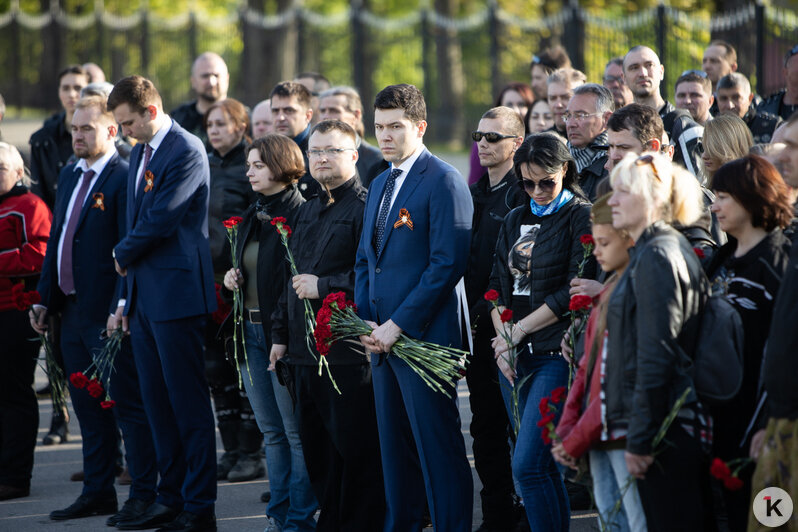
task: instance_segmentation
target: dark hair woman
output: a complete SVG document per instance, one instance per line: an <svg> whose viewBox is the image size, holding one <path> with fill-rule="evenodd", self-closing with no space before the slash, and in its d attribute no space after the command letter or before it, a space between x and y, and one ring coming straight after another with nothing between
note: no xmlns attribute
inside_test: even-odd
<svg viewBox="0 0 798 532"><path fill-rule="evenodd" d="M493 341L505 403L513 420L515 407L511 402L511 390L517 385L519 423L515 428L518 434L512 462L514 476L519 484L532 530L567 531L570 518L568 500L563 481L537 424L541 417L538 407L540 400L568 381L569 368L560 351L560 341L568 324L569 283L576 275L584 253L579 237L590 232L590 205L584 198L578 185L575 164L565 145L558 136L548 133L528 136L514 155L514 170L530 200L528 204L513 209L505 218L499 233L490 285L499 295L500 310L510 308L516 321L512 328L512 345L515 349L515 360L501 334L502 328L498 311L492 315L497 336ZM595 277L595 261L590 257L583 274L586 279Z"/></svg>
<svg viewBox="0 0 798 532"><path fill-rule="evenodd" d="M725 296L741 316L744 332L744 373L742 387L736 396L726 404L712 408L714 425L713 455L726 461L748 456L751 436L747 429L757 407L757 391L764 348L771 322L774 300L788 263L790 244L782 231L792 220L792 210L786 185L775 167L765 159L755 155L749 155L722 165L713 176L713 189L715 200L711 208L724 232L734 237L717 252L707 270L714 291ZM729 527L732 531L745 530L747 526L753 468L749 466L741 470L739 476L744 485L742 489L734 491L722 489L715 491L723 493Z"/></svg>
<svg viewBox="0 0 798 532"><path fill-rule="evenodd" d="M13 286L23 282L26 290L34 290L42 267L51 226L51 213L43 201L28 190L30 179L26 176L21 156L14 146L0 142L0 248L3 252L0 256L0 335L3 345L2 378L0 388L0 433L2 437L0 444L0 500L26 497L29 493L39 419L38 403L33 389L34 373L40 345L30 324L26 309L19 310L13 297Z"/></svg>
<svg viewBox="0 0 798 532"><path fill-rule="evenodd" d="M268 134L256 140L246 150L247 178L258 199L244 212L239 228L238 244L235 251L241 268L228 270L224 278L225 295L229 297L232 290L239 290L243 299L247 361L240 360L242 379L258 425L265 439L267 469L269 473L271 496L266 513L271 525L276 525L278 530L288 525L299 530L311 530L316 526L313 516L317 507L305 465L298 427L287 388L279 384L277 376L270 366L271 334L271 315L288 280L285 267L285 253L278 234L269 221L277 217L284 217L291 225L298 208L304 201L295 183L305 174L303 155L294 141L280 134Z"/></svg>
<svg viewBox="0 0 798 532"><path fill-rule="evenodd" d="M630 153L614 168L611 177L613 193L608 203L612 208L613 227L627 231L636 243L630 251L631 260L610 298L607 311L608 349L611 354L606 363L606 384L605 435L613 438L626 437L625 459L629 473L635 477L649 530L700 530L713 529L707 455L709 429L706 409L699 404L689 372L702 311L709 293L709 287L698 257L685 237L669 224L677 222L688 226L697 220L703 209L701 188L694 177L660 153L645 153L639 157ZM690 392L665 436L666 443L654 450L654 439L675 403L689 387ZM655 450L657 464L653 466Z"/></svg>

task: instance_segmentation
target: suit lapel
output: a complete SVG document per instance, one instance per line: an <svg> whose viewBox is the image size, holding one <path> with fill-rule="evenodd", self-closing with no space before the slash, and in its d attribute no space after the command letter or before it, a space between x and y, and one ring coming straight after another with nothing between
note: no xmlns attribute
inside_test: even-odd
<svg viewBox="0 0 798 532"><path fill-rule="evenodd" d="M136 218L136 213L138 205L136 194L136 186L138 174L138 169L143 153L143 144L136 144L131 152L127 189L127 217L129 226L128 230L132 229L133 224Z"/></svg>
<svg viewBox="0 0 798 532"><path fill-rule="evenodd" d="M363 227L365 241L368 242L367 251L370 257L376 260L376 253L372 244L374 236L376 221L379 211L383 194L387 183L387 179L383 180L380 185L377 185L379 177L389 172L390 168L378 176L372 183L372 187L369 192L369 200L373 203L366 211L366 216L364 219L364 229Z"/></svg>
<svg viewBox="0 0 798 532"><path fill-rule="evenodd" d="M383 250L387 245L393 229L393 225L398 218L400 209L403 208L407 200L421 182L427 166L429 156L429 152L425 149L408 173L389 212L386 223L383 246Z"/></svg>

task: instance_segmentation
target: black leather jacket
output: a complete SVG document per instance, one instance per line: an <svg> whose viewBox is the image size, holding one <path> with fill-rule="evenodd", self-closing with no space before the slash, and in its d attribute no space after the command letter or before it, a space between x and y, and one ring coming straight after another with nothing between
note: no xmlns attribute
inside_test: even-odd
<svg viewBox="0 0 798 532"><path fill-rule="evenodd" d="M606 398L606 427L609 431L627 429L627 451L642 455L650 454L652 440L675 402L688 386L694 388L689 372L700 324L700 316L709 293L709 285L697 257L687 239L666 223L659 221L646 228L630 252L630 262L612 294L608 304L607 323L609 338L604 391ZM689 394L685 406L695 402L697 397L694 391Z"/></svg>

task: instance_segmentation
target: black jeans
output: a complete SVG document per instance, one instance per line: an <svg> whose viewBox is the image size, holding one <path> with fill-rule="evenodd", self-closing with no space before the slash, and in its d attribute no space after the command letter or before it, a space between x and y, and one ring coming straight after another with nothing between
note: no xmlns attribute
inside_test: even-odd
<svg viewBox="0 0 798 532"><path fill-rule="evenodd" d="M484 521L492 527L501 528L509 528L514 523L513 502L512 496L514 491L511 467L511 455L509 443L510 425L497 376L497 368L490 339L496 335L489 314L478 318L474 343L474 355L470 357L466 375L469 392L469 399L472 416L470 430L473 440L473 452L476 471L483 486L480 492Z"/></svg>
<svg viewBox="0 0 798 532"><path fill-rule="evenodd" d="M356 532L371 530L382 530L385 518L385 497L370 364L331 366L332 374L341 392L340 396L335 390L325 372L320 377L316 366L293 366L297 397L296 409L305 461L312 486L321 510L316 528L317 532L329 531Z"/></svg>
<svg viewBox="0 0 798 532"><path fill-rule="evenodd" d="M39 420L38 403L33 389L34 373L41 344L36 339L36 335L30 326L27 311L8 310L0 312L0 337L3 343L2 370L0 374L0 484L23 488L29 487L31 478Z"/></svg>

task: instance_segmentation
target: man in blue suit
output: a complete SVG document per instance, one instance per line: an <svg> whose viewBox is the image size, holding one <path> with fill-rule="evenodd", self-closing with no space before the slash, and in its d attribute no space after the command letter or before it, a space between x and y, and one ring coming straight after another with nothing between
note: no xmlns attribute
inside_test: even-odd
<svg viewBox="0 0 798 532"><path fill-rule="evenodd" d="M61 170L54 208L54 220L38 288L43 300L31 312L31 325L39 332L46 331L48 315L60 314L63 326L60 338L66 373L82 372L90 366L93 354L102 348L101 332L118 306L118 278L110 252L125 233L126 195L128 164L118 156L115 147L116 125L103 97L93 96L79 100L71 121L72 143L78 162ZM138 380L129 343L124 341L122 350L116 357L109 392L116 405L111 409L101 408L103 397L93 398L85 391L70 387L73 405L81 427L84 467L84 484L82 493L73 505L49 514L52 520L65 520L100 514L113 514L118 510L114 483L118 438L115 412L124 437L132 481L129 498L119 515L126 516L154 499L157 473L153 463L155 454L138 387Z"/></svg>
<svg viewBox="0 0 798 532"><path fill-rule="evenodd" d="M360 315L374 327L372 334L360 338L372 360L372 372L387 503L385 531L421 531L426 494L435 530L471 531L473 492L472 478L463 440L456 395L433 392L405 362L388 354L400 334L446 346L461 347L464 331L462 280L469 257L473 206L466 182L454 168L429 153L422 143L427 124L425 98L415 86L402 84L385 87L375 98L375 130L380 149L391 167L373 181L367 199L362 233L357 253L355 295Z"/></svg>
<svg viewBox="0 0 798 532"><path fill-rule="evenodd" d="M113 251L117 271L126 278L126 303L124 314L129 320L134 357L140 378L142 396L155 443L160 479L156 500L141 517L116 523L120 530L135 530L164 525L160 530L216 531L214 510L216 487L215 427L204 369L203 350L205 317L216 308L208 233L209 170L207 157L201 140L187 132L163 112L162 99L151 81L139 76L132 76L118 82L109 96L108 105L124 134L139 141L131 153L127 192L127 234Z"/></svg>

